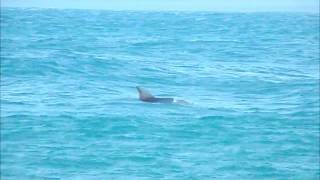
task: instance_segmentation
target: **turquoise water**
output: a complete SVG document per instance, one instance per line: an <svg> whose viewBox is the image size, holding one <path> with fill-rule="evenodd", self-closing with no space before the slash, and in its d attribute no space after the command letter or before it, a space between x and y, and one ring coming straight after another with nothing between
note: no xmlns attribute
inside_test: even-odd
<svg viewBox="0 0 320 180"><path fill-rule="evenodd" d="M166 179L218 179L222 180L239 179L268 179L315 180L319 178L319 15L298 13L221 13L199 12L154 12L16 9L1 9L1 180L31 179L66 179L70 180L131 179L143 180ZM137 98L136 85L143 86L159 97L175 97L193 103L188 105L142 103Z"/></svg>

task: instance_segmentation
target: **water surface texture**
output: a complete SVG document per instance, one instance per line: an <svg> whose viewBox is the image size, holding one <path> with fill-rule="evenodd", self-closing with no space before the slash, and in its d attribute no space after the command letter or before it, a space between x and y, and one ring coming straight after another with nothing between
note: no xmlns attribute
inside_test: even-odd
<svg viewBox="0 0 320 180"><path fill-rule="evenodd" d="M290 13L226 13L194 12L151 12L33 9L13 9L3 8L1 12L1 180L31 179L52 179L84 180L119 179L147 180L164 179L170 180L189 179L199 180L264 179L319 180L319 18L318 14ZM136 85L144 87L160 97L175 97L193 103L187 106L171 104L152 104L141 102L137 99Z"/></svg>

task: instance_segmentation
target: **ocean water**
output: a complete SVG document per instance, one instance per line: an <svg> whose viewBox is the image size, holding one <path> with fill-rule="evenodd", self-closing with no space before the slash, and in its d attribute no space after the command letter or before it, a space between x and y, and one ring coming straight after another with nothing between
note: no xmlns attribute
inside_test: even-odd
<svg viewBox="0 0 320 180"><path fill-rule="evenodd" d="M185 179L201 180L214 179L224 180L237 179L270 179L319 180L319 15L304 13L225 13L203 12L168 12L26 9L1 8L1 180L31 179L51 179L85 180L118 179L124 180ZM158 97L174 97L188 101L189 105L146 103L139 101L135 86L142 86Z"/></svg>

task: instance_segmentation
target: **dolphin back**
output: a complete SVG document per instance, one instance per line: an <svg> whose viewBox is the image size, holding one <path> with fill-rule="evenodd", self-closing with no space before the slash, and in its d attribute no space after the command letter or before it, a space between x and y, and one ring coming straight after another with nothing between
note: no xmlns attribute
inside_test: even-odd
<svg viewBox="0 0 320 180"><path fill-rule="evenodd" d="M174 99L172 98L154 98L154 102L165 103L173 103L174 101Z"/></svg>

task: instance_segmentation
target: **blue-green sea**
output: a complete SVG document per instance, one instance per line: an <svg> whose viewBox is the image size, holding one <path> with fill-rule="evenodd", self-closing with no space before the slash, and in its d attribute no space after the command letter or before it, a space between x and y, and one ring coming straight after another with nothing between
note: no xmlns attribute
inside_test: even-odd
<svg viewBox="0 0 320 180"><path fill-rule="evenodd" d="M191 180L267 180L319 180L319 158L319 13L221 13L209 12L69 10L1 8L1 180ZM187 105L139 102L136 86L144 87L158 97L174 97L191 103Z"/></svg>

